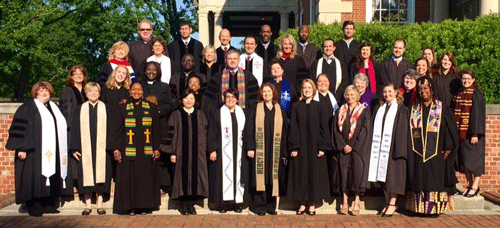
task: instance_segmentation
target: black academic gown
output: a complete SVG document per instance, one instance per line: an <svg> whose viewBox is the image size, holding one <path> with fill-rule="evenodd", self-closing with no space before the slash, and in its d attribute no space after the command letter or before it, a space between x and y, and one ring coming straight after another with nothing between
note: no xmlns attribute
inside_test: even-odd
<svg viewBox="0 0 500 228"><path fill-rule="evenodd" d="M107 150L105 157L105 182L99 184L94 182L94 186L84 187L83 184L83 174L82 161L77 161L78 187L78 192L80 195L81 200L84 200L84 194L99 192L104 193L104 200L107 201L110 196L110 192L112 172L112 151ZM94 181L96 181L96 161L97 139L97 118L98 120L97 106L93 106L89 104L89 125L91 142L92 158L92 162ZM71 124L70 149L69 148L70 153L79 152L82 154L81 137L81 128L80 124L81 114L81 105L75 109L74 117ZM113 118L112 113L107 107L106 110L108 119ZM106 140L112 140L108 136ZM108 124L111 121L107 121Z"/></svg>
<svg viewBox="0 0 500 228"><path fill-rule="evenodd" d="M21 204L31 200L38 200L49 197L57 198L63 194L72 196L73 192L73 183L71 169L68 165L68 171L66 180L65 180L67 188L63 189L62 181L60 175L59 160L60 162L59 151L59 146L56 147L56 173L50 177L50 186L46 186L46 178L42 174L41 152L42 140L42 127L41 116L33 99L30 99L17 109L11 126L9 130L9 137L5 147L10 150L15 150L15 198L17 204ZM21 151L26 152L26 160L20 160L18 154ZM53 112L50 108L49 110L53 116ZM57 144L57 137L55 136Z"/></svg>
<svg viewBox="0 0 500 228"><path fill-rule="evenodd" d="M404 72L409 69L413 69L413 65L408 61L406 59L402 59L398 66L396 65L396 61L391 58L384 60L380 65L380 76L377 80L378 88L383 88L383 85L389 82L395 83L396 87L403 87L403 82ZM381 95L383 91L377 89L377 95Z"/></svg>
<svg viewBox="0 0 500 228"><path fill-rule="evenodd" d="M114 70L108 60L107 62L102 65L101 65L96 81L101 87L102 90L103 88L104 86L105 88L105 83L107 82L108 78L112 72ZM135 74L135 69L134 72Z"/></svg>
<svg viewBox="0 0 500 228"><path fill-rule="evenodd" d="M220 46L216 49L217 59L217 63L221 64L223 68L225 65L225 60L227 53L227 51L231 50L236 49L236 48L230 45L229 49L225 52L222 48L222 46Z"/></svg>
<svg viewBox="0 0 500 228"><path fill-rule="evenodd" d="M458 130L457 130L454 116L451 110L447 107L443 106L441 124L439 131L438 148L436 156L432 158L424 163L423 158L412 150L411 131L409 130L409 137L408 142L409 146L408 159L408 175L407 179L408 191L418 192L422 191L453 192L458 181L455 175L454 165L456 161L457 154L456 154L458 143ZM424 135L426 134L427 124L427 119L431 108L422 104L423 108L422 115L422 130ZM450 150L452 151L448 158L444 160L443 150ZM435 152L427 152L431 154Z"/></svg>
<svg viewBox="0 0 500 228"><path fill-rule="evenodd" d="M468 174L481 175L485 173L485 142L486 144L485 136L486 124L485 122L486 118L486 114L484 96L476 89L473 94L472 108L470 114L469 125L466 139L460 142L459 146L458 155L458 167L460 172ZM474 145L471 144L470 141L473 134L477 134L478 138L478 143Z"/></svg>
<svg viewBox="0 0 500 228"><path fill-rule="evenodd" d="M284 61L282 57L277 60L282 64L284 71L283 78L290 82L291 86L295 88L298 93L300 93L301 89L301 84L303 80L309 77L307 69L305 62L302 57L301 57L297 55L294 59L290 58L285 60Z"/></svg>
<svg viewBox="0 0 500 228"><path fill-rule="evenodd" d="M395 194L404 195L406 188L407 168L408 146L408 127L409 113L407 108L402 103L398 107L393 127L391 143L392 143L388 162L386 180L384 184L382 184L383 189L387 192ZM382 126L382 131L385 123L387 112L390 106L387 106L383 118L382 123L373 123L373 126L381 124ZM374 109L373 118L375 120L377 112L380 107L378 104Z"/></svg>
<svg viewBox="0 0 500 228"><path fill-rule="evenodd" d="M327 74L330 82L330 86L329 91L334 95L335 99L339 102L343 99L343 94L345 90L349 84L347 67L340 61L342 77L341 82L338 88L336 89L337 76L336 75L336 64L334 60L329 64L323 59L322 73ZM312 64L311 69L309 74L311 79L317 83L317 70L318 60Z"/></svg>
<svg viewBox="0 0 500 228"><path fill-rule="evenodd" d="M340 132L338 124L339 112L339 108L335 115L333 126L333 139L335 147L334 156L338 156L340 178L339 187L340 192L344 192L348 190L360 193L364 192L369 187L368 176L370 149L371 144L370 142L372 131L370 110L366 109L358 118L357 123L353 138L349 140L349 133L351 126L350 120L351 116L349 112L343 125L343 132ZM351 146L352 150L348 155L344 151L344 147L347 145ZM334 192L337 192L337 187L335 186Z"/></svg>
<svg viewBox="0 0 500 228"><path fill-rule="evenodd" d="M145 72L144 73L144 68L142 64L146 61L148 57L152 56L152 46L154 42L154 39L151 39L147 42L145 42L141 39L138 40L129 44L130 51L129 53L129 57L130 57L129 61L131 64L135 74L138 79L141 79ZM169 57L169 53L168 50L165 50L165 55Z"/></svg>
<svg viewBox="0 0 500 228"><path fill-rule="evenodd" d="M329 110L316 101L312 100L308 105L305 101L300 101L293 104L288 137L288 151L298 151L297 157L290 157L287 191L287 197L294 200L306 202L319 201L330 197L329 184L329 179L328 175L326 153L332 149L330 138L330 132L328 132L328 119L331 115L331 110ZM319 150L325 152L324 156L318 157Z"/></svg>
<svg viewBox="0 0 500 228"><path fill-rule="evenodd" d="M115 110L113 121L110 124L110 137L115 140L108 141L108 147L111 151L120 150L122 161L116 164L116 183L115 187L113 211L120 214L132 209L153 210L158 210L160 203L160 185L157 161L153 161L153 157L144 155L144 142L146 141L145 134L136 134L132 137L137 150L135 159L130 159L125 156L125 148L129 140L125 127L125 118L127 118L129 113L126 109L126 103L118 106ZM152 118L152 122L150 139L152 143L153 151L158 150L161 138L160 127L157 107L148 101L150 107L149 111ZM141 121L145 111L140 104L134 106L133 115L136 119L136 133L145 131Z"/></svg>
<svg viewBox="0 0 500 228"><path fill-rule="evenodd" d="M202 54L203 50L203 44L199 41L191 37L190 41L187 46L187 49L182 39L178 39L172 42L169 46L169 51L171 60L174 64L176 69L182 69L182 57L186 54L190 54L194 56L195 63L195 67L194 71L199 73L200 66L203 58Z"/></svg>
<svg viewBox="0 0 500 228"><path fill-rule="evenodd" d="M215 75L219 72L224 68L224 62L221 63L217 62L210 67L204 63L201 64L200 69L200 73L206 76L206 80L209 81L210 81L211 77Z"/></svg>
<svg viewBox="0 0 500 228"><path fill-rule="evenodd" d="M443 102L443 105L452 108L453 98L456 94L457 95L461 87L462 87L461 76L459 72L455 73L451 73L446 75L434 75L433 79L436 84L439 100Z"/></svg>
<svg viewBox="0 0 500 228"><path fill-rule="evenodd" d="M354 40L351 41L348 47L346 42L343 39L338 41L335 44L335 48L334 54L346 67L350 67L353 62L356 62L356 56L358 55L361 45L358 41ZM351 70L346 68L346 71Z"/></svg>
<svg viewBox="0 0 500 228"><path fill-rule="evenodd" d="M265 66L266 66L266 64L270 63L271 60L275 58L277 53L279 49L279 47L275 45L272 41L270 41L267 50L262 43L263 42L258 42L257 45L255 52L261 57L263 58Z"/></svg>
<svg viewBox="0 0 500 228"><path fill-rule="evenodd" d="M101 88L101 93L100 100L104 102L107 106L111 106L110 108L118 106L123 99L128 100L130 96L130 94L128 90L122 86L121 88L117 89L110 89L105 86Z"/></svg>

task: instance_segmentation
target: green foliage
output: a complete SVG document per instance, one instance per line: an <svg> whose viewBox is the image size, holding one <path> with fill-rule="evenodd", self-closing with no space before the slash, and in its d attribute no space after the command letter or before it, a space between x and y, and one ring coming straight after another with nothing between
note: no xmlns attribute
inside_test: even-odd
<svg viewBox="0 0 500 228"><path fill-rule="evenodd" d="M500 37L500 16L495 13L472 20L459 21L448 19L439 24L433 23L410 24L402 25L398 24L368 23L356 23L356 30L355 39L363 42L368 41L374 46L375 54L374 59L378 62L382 61L392 55L392 46L394 39L401 37L405 39L407 43L405 58L414 63L416 59L420 57L423 49L429 47L434 49L438 58L445 52L452 52L455 56L455 62L460 70L470 69L475 72L487 102L491 104L500 104L500 60L500 46L497 41ZM342 24L338 23L329 24L317 23L311 27L310 42L321 48L322 40L328 37L338 40L342 38ZM293 34L298 41L297 29L290 29L286 32ZM279 44L279 38L275 42Z"/></svg>

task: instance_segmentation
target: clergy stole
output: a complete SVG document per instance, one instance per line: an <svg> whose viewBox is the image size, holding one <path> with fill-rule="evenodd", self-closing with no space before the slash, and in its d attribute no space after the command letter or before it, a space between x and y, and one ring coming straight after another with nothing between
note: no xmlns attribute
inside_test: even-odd
<svg viewBox="0 0 500 228"><path fill-rule="evenodd" d="M56 121L54 124L54 118L46 106L42 102L37 99L33 99L40 114L41 120L41 125L42 132L41 136L42 140L41 151L42 155L41 158L42 174L46 179L46 186L50 186L50 177L56 173L56 155L55 153L57 149L56 142L56 136L59 148L60 175L63 181L63 188L66 188L65 181L67 174L67 156L68 152L67 145L67 124L63 115L55 103L49 100L49 104ZM56 134L56 126L57 128L57 137Z"/></svg>
<svg viewBox="0 0 500 228"><path fill-rule="evenodd" d="M240 60L239 67L243 69L248 70L251 72L258 82L259 87L262 85L263 81L263 74L264 64L263 59L258 56L257 54L251 55L249 56L252 56L251 65L252 63L252 69L248 69L246 68L246 64L247 60L245 59L250 55L244 54L240 55Z"/></svg>
<svg viewBox="0 0 500 228"><path fill-rule="evenodd" d="M97 102L97 116L96 159L95 175L97 179L94 181L92 156L91 135L90 131L89 108L90 103L88 101L82 104L80 114L80 127L82 160L83 180L83 186L85 187L94 186L95 183L104 183L106 175L105 169L106 163L106 158L107 118L106 109L105 104L101 101Z"/></svg>
<svg viewBox="0 0 500 228"><path fill-rule="evenodd" d="M455 105L454 110L456 123L459 130L459 137L460 141L466 140L469 127L471 110L472 110L474 89L474 85L460 92L454 97L454 101Z"/></svg>
<svg viewBox="0 0 500 228"><path fill-rule="evenodd" d="M331 92L329 91L327 91L332 107L333 108L332 112L333 112L332 116L336 115L335 114L335 112L338 108L338 104L335 98ZM320 102L319 97L319 92L318 90L313 98L313 100Z"/></svg>
<svg viewBox="0 0 500 228"><path fill-rule="evenodd" d="M137 153L137 145L144 145L144 155L149 156L153 156L153 149L151 139L152 130L151 132L152 118L150 112L150 105L147 101L142 101L141 106L144 113L142 119L138 120L139 122L134 114L134 103L132 102L127 103L126 107L127 115L125 119L125 126L127 137L127 142L125 150L125 157L130 160L135 160ZM145 142L135 142L133 135L144 134L146 139ZM138 132L139 129L144 129L144 132ZM142 128L137 129L137 126L142 126Z"/></svg>
<svg viewBox="0 0 500 228"><path fill-rule="evenodd" d="M357 122L358 117L363 113L363 111L367 109L365 106L358 102L356 106L353 110L351 116L349 120L351 125L349 130L349 134L348 139L350 140L354 137L354 133L356 128ZM344 121L346 121L349 110L349 107L347 103L340 107L338 119L338 124L339 130L342 134L343 132L343 127Z"/></svg>
<svg viewBox="0 0 500 228"><path fill-rule="evenodd" d="M237 105L236 104L235 111L238 127L238 131L237 142L233 142L232 127L232 120L229 108L225 105L223 105L220 110L221 128L221 138L222 143L221 147L222 157L222 168L223 172L222 181L223 201L231 201L233 200L237 203L243 203L244 186L241 182L241 162L243 142L243 132L246 118L242 108ZM233 158L233 143L237 143L237 157ZM234 166L234 163L236 163L237 170L233 170ZM236 180L233 179L234 172L236 172ZM234 186L236 186L236 194L234 191Z"/></svg>
<svg viewBox="0 0 500 228"><path fill-rule="evenodd" d="M266 158L265 151L265 129L264 122L265 116L264 103L260 102L257 106L256 117L256 157L255 155L256 161L256 191L266 191L265 186L265 169L266 165L265 158ZM272 162L273 166L272 175L273 179L272 180L273 185L272 192L272 196L278 197L279 193L278 174L281 145L282 130L283 120L281 110L279 104L274 104L275 113L274 120L273 152Z"/></svg>
<svg viewBox="0 0 500 228"><path fill-rule="evenodd" d="M286 111L288 111L290 108L292 92L291 91L291 86L289 82L287 80L283 79L282 80L280 83L281 83L280 100L280 104L282 108ZM274 85L276 83L274 79L271 79L269 82Z"/></svg>
<svg viewBox="0 0 500 228"><path fill-rule="evenodd" d="M238 105L242 107L240 108L245 108L246 87L246 83L244 71L242 68L238 68L236 76L237 78L237 89L239 94ZM230 71L226 68L224 68L221 78L221 94L225 93L224 92L230 88L230 83L229 85L230 77ZM223 102L224 100L224 96L222 95L221 98Z"/></svg>
<svg viewBox="0 0 500 228"><path fill-rule="evenodd" d="M422 103L418 103L412 106L410 118L410 133L412 145L412 150L417 154L422 157L424 163L432 158L438 154L439 134L440 127L441 123L442 113L442 101L437 100L431 104L430 111L427 121L427 125L425 131L422 126L423 117L422 119L423 110Z"/></svg>
<svg viewBox="0 0 500 228"><path fill-rule="evenodd" d="M387 170L390 153L392 142L392 136L395 118L398 110L398 105L395 100L390 106L388 111L384 122L383 118L386 111L387 106L387 102L382 105L378 110L375 117L371 150L371 153L369 167L368 181L373 182L379 181L384 182L386 181Z"/></svg>
<svg viewBox="0 0 500 228"><path fill-rule="evenodd" d="M341 83L342 79L341 65L339 60L335 57L332 59L335 61L336 67L336 80L335 89L337 92L337 90ZM316 72L316 78L321 74L322 74L323 63L325 60L324 58L320 58L318 61Z"/></svg>

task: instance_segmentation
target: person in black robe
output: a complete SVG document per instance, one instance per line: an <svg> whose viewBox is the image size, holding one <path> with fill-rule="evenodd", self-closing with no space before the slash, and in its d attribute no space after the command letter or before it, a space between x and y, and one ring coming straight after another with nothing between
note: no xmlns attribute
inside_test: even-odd
<svg viewBox="0 0 500 228"><path fill-rule="evenodd" d="M160 81L161 69L160 64L153 62L148 62L145 67L144 71L147 81L142 82L144 90L144 95L145 99L157 105L158 109L158 115L160 122L161 129L167 129L168 125L168 121L170 114L174 109L172 102L172 96L169 85ZM163 191L167 192L168 187L171 186L171 181L173 174L173 170L168 170L171 166L168 156L161 156L158 162L159 169L160 185ZM167 131L163 130L161 133L161 137L165 139Z"/></svg>
<svg viewBox="0 0 500 228"><path fill-rule="evenodd" d="M285 34L282 39L280 48L276 55L276 59L282 64L284 71L284 79L291 83L291 86L295 88L297 93L300 93L301 89L302 81L303 80L309 77L307 69L306 64L303 58L297 55L297 44L294 38L291 34Z"/></svg>
<svg viewBox="0 0 500 228"><path fill-rule="evenodd" d="M417 98L417 89L416 84L419 77L420 77L417 72L413 69L409 69L404 73L403 80L403 86L401 86L399 90L402 95L403 95L404 105L409 108L416 102Z"/></svg>
<svg viewBox="0 0 500 228"><path fill-rule="evenodd" d="M273 34L270 26L266 24L265 24L261 27L260 34L261 38L257 45L256 52L259 56L263 58L265 66L263 67L268 70L268 65L267 65L271 60L275 58L279 48L271 41L272 35Z"/></svg>
<svg viewBox="0 0 500 228"><path fill-rule="evenodd" d="M71 129L71 126L74 110L80 105L88 99L83 92L83 87L87 84L88 76L87 72L85 68L81 66L73 66L69 73L68 78L68 83L66 87L61 90L59 100L59 107L61 111L66 119L68 127L68 133ZM73 177L72 175L73 180L77 180L77 167L74 159L68 159L71 164L72 171ZM73 183L75 184L78 182L74 181Z"/></svg>
<svg viewBox="0 0 500 228"><path fill-rule="evenodd" d="M190 54L194 57L195 65L194 71L199 72L201 61L203 57L202 54L204 45L199 41L191 37L192 29L191 25L187 22L181 22L180 24L179 31L181 38L174 41L169 45L169 51L171 59L174 63L176 69L182 69L182 59L186 54Z"/></svg>
<svg viewBox="0 0 500 228"><path fill-rule="evenodd" d="M368 170L370 150L370 143L365 143L370 140L372 131L371 120L371 116L369 110L359 102L361 96L353 84L345 89L344 96L347 103L341 106L336 113L333 125L333 138L335 150L335 154L338 158L340 171L340 191L343 192L343 204L340 213L344 215L348 214L349 205L348 202L348 195L349 191L355 192L355 197L354 206L352 211L352 215L359 215L360 207L360 196L369 187L368 178Z"/></svg>
<svg viewBox="0 0 500 228"><path fill-rule="evenodd" d="M188 78L193 75L196 75L202 79L202 86L206 81L206 76L193 70L196 68L197 64L194 57L190 54L186 54L182 59L182 71L176 73L172 75L171 79L169 84L172 92L173 100L174 107L177 108L181 106L180 95L184 91L189 87L188 82Z"/></svg>
<svg viewBox="0 0 500 228"><path fill-rule="evenodd" d="M350 84L354 83L354 78L357 74L362 73L366 75L369 79L368 88L373 94L377 94L377 90L382 90L382 88L377 88L377 86L383 86L376 83L379 79L379 64L373 60L373 52L374 52L372 44L368 42L365 42L361 44L356 60L349 67L349 72L348 76Z"/></svg>
<svg viewBox="0 0 500 228"><path fill-rule="evenodd" d="M203 96L204 92L204 88L201 87L202 83L202 82L201 78L197 75L193 75L188 78L188 86L191 91L192 91L194 95L196 100L195 107L197 109L201 109L201 103Z"/></svg>
<svg viewBox="0 0 500 228"><path fill-rule="evenodd" d="M360 49L361 45L358 41L354 40L353 36L355 33L355 25L353 21L344 21L342 30L343 32L343 39L336 42L335 45L336 48L334 54L346 67L350 67L356 61L356 57ZM345 68L345 70L349 72L352 69Z"/></svg>
<svg viewBox="0 0 500 228"><path fill-rule="evenodd" d="M272 78L269 82L273 84L278 94L278 102L285 111L289 120L291 113L291 108L292 104L298 100L297 92L295 91L295 87L291 86L291 83L285 79L284 80L283 74L284 76L284 71L282 63L276 59L273 59L270 64L270 69Z"/></svg>
<svg viewBox="0 0 500 228"><path fill-rule="evenodd" d="M181 96L183 107L173 113L169 121L168 135L160 146L161 151L166 152L171 162L175 164L175 173L172 193L169 198L180 200L182 207L178 209L182 215L197 214L194 205L197 200L207 198L209 194L209 188L206 150L207 146L207 119L202 111L195 109L196 100L195 95L191 90L187 89Z"/></svg>
<svg viewBox="0 0 500 228"><path fill-rule="evenodd" d="M458 145L458 133L454 117L451 109L443 105L436 97L436 88L434 83L430 77L426 76L418 79L417 83L418 93L418 101L411 107L410 116L409 145L410 149L408 155L408 175L407 179L408 185L406 200L406 209L416 213L426 214L436 217L445 212L448 208L448 194L455 192L455 185L458 181L455 175L454 165L456 161L456 149ZM427 126L431 123L431 127Z"/></svg>
<svg viewBox="0 0 500 228"><path fill-rule="evenodd" d="M317 80L317 76L321 74L325 74L328 76L330 83L330 92L334 95L336 100L340 102L343 98L343 94L345 89L349 84L347 67L338 59L334 55L334 51L336 50L335 43L333 39L328 38L323 41L323 48L324 56L313 63L310 70L310 75L309 77L315 81ZM338 68L340 65L340 75L337 75ZM320 65L322 69L319 69L318 65Z"/></svg>
<svg viewBox="0 0 500 228"><path fill-rule="evenodd" d="M225 63L225 59L228 51L236 48L231 45L231 35L229 30L224 28L224 29L221 30L219 34L219 39L221 43L221 47L220 45L216 50L217 58L217 62L220 63Z"/></svg>
<svg viewBox="0 0 500 228"><path fill-rule="evenodd" d="M152 36L153 32L153 26L150 20L144 19L138 25L138 32L140 36L140 39L136 41L129 44L130 52L129 54L130 58L130 62L134 71L139 79L141 79L145 72L143 70L143 64L152 54L152 47L155 40ZM169 56L168 50L165 50L165 55Z"/></svg>
<svg viewBox="0 0 500 228"><path fill-rule="evenodd" d="M470 197L477 196L480 191L479 185L481 176L485 173L485 157L486 107L484 97L481 93L480 88L473 71L467 70L462 71L462 90L454 97L454 108L456 120L459 132L458 168L458 170L466 175L468 186L467 190L463 196Z"/></svg>
<svg viewBox="0 0 500 228"><path fill-rule="evenodd" d="M106 83L109 79L110 74L119 66L125 66L130 76L132 82L136 80L136 73L132 67L131 63L128 61L129 59L130 48L129 48L128 44L122 41L117 41L119 42L115 42L108 52L108 61L101 66L99 70L100 70L97 77L97 81L101 87L104 87Z"/></svg>
<svg viewBox="0 0 500 228"><path fill-rule="evenodd" d="M106 150L107 140L112 140L107 137L107 118L113 118L106 113L112 113L107 108L103 102L98 100L100 95L100 87L96 82L91 82L85 86L86 97L90 100L77 107L76 107L71 126L70 147L70 151L77 162L78 190L80 197L85 203L85 209L81 215L88 215L92 212L91 205L91 200L94 193L96 194L97 202L97 211L101 216L107 212L103 209L103 201L107 201L110 195L111 179L112 175L111 152ZM88 118L88 120L82 120L82 118ZM87 111L83 114L82 110Z"/></svg>
<svg viewBox="0 0 500 228"><path fill-rule="evenodd" d="M377 183L381 185L385 195L386 201L386 206L378 213L384 217L391 217L397 209L396 205L397 195L405 195L406 185L406 181L408 149L408 122L409 118L408 109L404 105L402 96L394 84L386 84L383 90L384 101L374 107L372 150L370 158L369 181ZM387 139L384 135L389 134L390 129L385 129L387 125L386 121L393 121L390 145L387 145L389 149L387 156L380 154L385 150L379 149L384 147ZM391 115L392 119L387 119L389 111L392 111ZM385 168L383 175L379 175L379 171ZM394 105L398 107L391 107Z"/></svg>
<svg viewBox="0 0 500 228"><path fill-rule="evenodd" d="M138 82L134 82L131 86L130 93L131 98L126 104L122 104L116 108L111 126L110 136L115 140L109 142L108 149L113 151L114 158L117 162L116 169L116 179L113 208L114 212L119 214L126 213L133 215L140 213L146 214L159 209L160 201L160 185L157 160L159 159L160 155L159 149L161 137L160 126L157 107L152 103L142 99L143 95L143 89L142 84Z"/></svg>
<svg viewBox="0 0 500 228"><path fill-rule="evenodd" d="M212 113L208 127L207 148L209 159L208 165L210 185L209 186L209 208L217 210L221 213L225 213L229 210L234 210L237 214L242 212L241 204L243 203L245 194L245 183L248 183L248 174L243 167L248 167L247 160L244 153L246 147L244 139L245 114L242 108L237 105L239 95L237 89L231 88L223 92L225 103L223 106ZM231 53L229 53L227 59L232 58ZM232 148L228 145L232 144Z"/></svg>
<svg viewBox="0 0 500 228"><path fill-rule="evenodd" d="M221 98L223 93L227 90L231 88L237 89L240 95L239 104L244 110L248 107L252 107L257 102L258 88L258 83L252 74L238 67L240 53L236 50L229 50L227 56L226 61L228 67L223 70L212 77L207 85L202 101L201 107L207 116L212 116L213 112L221 107L223 103Z"/></svg>
<svg viewBox="0 0 500 228"><path fill-rule="evenodd" d="M302 83L302 93L301 100L293 104L288 137L288 151L290 151L289 172L287 190L287 198L301 202L297 214L304 214L307 205L308 207L308 214L315 215L315 202L330 198L329 185L329 181L326 157L325 152L332 150L332 146L328 124L328 120L331 116L332 112L313 99L316 92L316 87L311 79L305 79Z"/></svg>
<svg viewBox="0 0 500 228"><path fill-rule="evenodd" d="M211 77L215 75L219 72L224 68L225 62L219 62L218 57L218 55L213 45L207 45L204 49L202 54L203 56L202 62L200 66L200 73L206 76L206 81L210 81Z"/></svg>
<svg viewBox="0 0 500 228"><path fill-rule="evenodd" d="M297 54L303 58L306 64L306 67L308 71L309 71L313 62L322 57L322 53L321 52L315 45L308 42L309 37L310 33L310 29L308 25L303 25L298 29L299 41L297 50Z"/></svg>
<svg viewBox="0 0 500 228"><path fill-rule="evenodd" d="M111 107L117 106L125 101L129 99L129 91L131 82L129 74L127 68L122 66L118 66L111 74L106 83L102 88L100 100Z"/></svg>
<svg viewBox="0 0 500 228"><path fill-rule="evenodd" d="M381 88L385 84L389 82L393 83L398 87L402 86L402 81L405 71L409 69L413 69L413 65L408 61L402 58L406 49L406 42L403 38L399 38L394 41L393 48L393 56L390 58L383 61L380 65L380 76L377 80L378 88ZM380 91L376 94L380 96L382 91Z"/></svg>
<svg viewBox="0 0 500 228"><path fill-rule="evenodd" d="M285 182L286 178L284 170L284 164L286 151L287 133L288 128L286 112L279 106L277 91L271 83L266 83L261 86L259 94L259 102L256 107L248 112L248 119L245 128L245 139L247 143L247 155L249 159L247 170L249 179L248 178L247 188L252 196L253 200L252 211L261 216L267 214L276 215L276 198L284 193L286 188ZM275 143L279 143L279 154L275 154L276 147ZM265 147L258 146L259 142L264 142ZM279 142L275 142L277 134L279 135ZM275 129L281 129L281 132L275 133ZM280 119L277 124L276 118ZM258 177L259 173L262 176ZM280 123L281 125L275 126Z"/></svg>
<svg viewBox="0 0 500 228"><path fill-rule="evenodd" d="M450 52L445 52L440 59L440 66L437 73L432 77L436 84L439 97L443 104L448 107L452 107L452 101L454 97L459 91L462 86L461 77L460 79L461 74L457 69L454 60L454 55Z"/></svg>
<svg viewBox="0 0 500 228"><path fill-rule="evenodd" d="M42 81L36 83L32 89L31 98L27 101L16 110L9 132L9 136L5 148L11 150L15 150L15 203L20 204L26 203L29 215L38 217L46 213L54 214L59 212L56 208L56 201L62 194L73 195L73 188L71 168L66 166L68 157L66 149L67 143L66 138L67 128L66 121L59 109L50 99L54 93L53 87L50 82ZM42 151L44 141L42 138L43 133L48 138L52 137L46 151ZM42 125L47 129L51 126L53 135L48 135L48 132L42 129ZM42 156L46 156L48 160L44 159L46 162L42 162ZM52 174L46 172L53 168ZM54 152L49 148L53 146ZM64 175L67 169L67 176ZM60 136L64 140L59 140Z"/></svg>

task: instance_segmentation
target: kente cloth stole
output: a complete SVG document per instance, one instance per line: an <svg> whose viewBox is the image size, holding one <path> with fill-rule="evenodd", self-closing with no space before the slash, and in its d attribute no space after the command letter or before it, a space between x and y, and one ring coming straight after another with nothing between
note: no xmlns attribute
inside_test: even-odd
<svg viewBox="0 0 500 228"><path fill-rule="evenodd" d="M265 158L266 158L265 151L265 129L264 122L265 116L264 103L260 102L257 106L256 119L256 132L255 136L256 144L256 153L255 157L256 169L256 191L266 191L265 186L265 169L266 165ZM281 147L281 143L283 119L280 107L278 104L274 104L275 115L274 116L274 132L272 144L273 146L273 152L272 163L273 161L272 180L273 185L272 192L272 196L276 197L279 195L278 172Z"/></svg>
<svg viewBox="0 0 500 228"><path fill-rule="evenodd" d="M142 143L144 146L144 154L147 156L153 156L152 138L151 133L152 135L152 119L150 111L150 105L147 101L142 101L141 107L144 113L143 117L138 122L136 117L134 115L134 105L132 101L126 105L127 116L125 119L125 126L127 137L127 144L125 150L125 157L132 159L137 156L137 144L141 145ZM138 142L134 141L134 136L138 134L144 134L145 138L145 142ZM136 132L139 130L135 127L142 126L145 132Z"/></svg>
<svg viewBox="0 0 500 228"><path fill-rule="evenodd" d="M352 114L350 120L349 120L351 125L349 131L349 138L347 139L351 140L354 136L354 132L356 128L358 118L366 109L366 107L358 102L358 103L354 109L353 108ZM347 115L349 111L349 107L347 103L340 107L338 121L338 126L341 133L343 133L343 126L344 122L347 118Z"/></svg>
<svg viewBox="0 0 500 228"><path fill-rule="evenodd" d="M94 173L93 164L90 126L89 107L90 103L87 101L82 104L80 114L80 125L81 145L83 177L83 183L84 187L94 186L95 183L104 183L106 178L106 154L107 122L106 105L101 101L96 102L97 108L96 151L96 163L95 172L96 179L94 183Z"/></svg>
<svg viewBox="0 0 500 228"><path fill-rule="evenodd" d="M422 119L423 108L420 102L412 106L410 118L410 128L412 147L412 151L419 155L423 158L424 163L434 157L438 154L439 134L441 124L442 116L442 102L437 100L431 104L430 111L427 120L427 126L425 132L422 126Z"/></svg>
<svg viewBox="0 0 500 228"><path fill-rule="evenodd" d="M237 88L239 95L238 104L241 108L245 109L245 103L246 93L245 95L246 89L246 84L244 71L242 68L238 67L237 72ZM230 80L230 72L226 67L223 71L221 81L221 94L225 93L224 92L230 88L229 82ZM223 102L224 100L224 96L222 95L221 98Z"/></svg>
<svg viewBox="0 0 500 228"><path fill-rule="evenodd" d="M472 109L473 99L474 87L470 87L458 93L454 98L455 105L454 110L456 119L456 123L459 130L459 140L462 141L466 139L469 126L470 118L470 113Z"/></svg>

